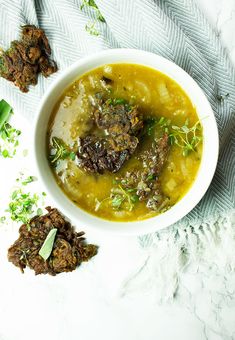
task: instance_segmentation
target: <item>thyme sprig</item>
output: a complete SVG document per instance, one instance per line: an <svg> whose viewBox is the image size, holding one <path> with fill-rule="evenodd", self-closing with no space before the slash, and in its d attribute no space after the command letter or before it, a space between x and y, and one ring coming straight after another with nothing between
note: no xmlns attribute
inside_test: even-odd
<svg viewBox="0 0 235 340"><path fill-rule="evenodd" d="M196 148L202 140L202 136L198 135L199 130L201 133L201 126L199 121L196 122L192 127L188 127L188 122L186 121L184 125L181 127L173 125L172 128L175 131L172 131L169 135L170 142L171 144L175 144L181 148L182 148L183 156L187 156L191 151L196 151Z"/></svg>
<svg viewBox="0 0 235 340"><path fill-rule="evenodd" d="M139 198L137 194L136 193L137 189L133 188L125 188L120 184L118 184L118 186L111 189L110 197L108 197L99 202L96 207L96 212L104 202L106 202L115 210L125 210L132 211L136 203L139 202Z"/></svg>
<svg viewBox="0 0 235 340"><path fill-rule="evenodd" d="M99 36L100 33L99 32L96 27L96 22L90 22L85 25L85 30L91 35L95 36Z"/></svg>
<svg viewBox="0 0 235 340"><path fill-rule="evenodd" d="M102 22L105 22L105 20L99 9L94 0L83 0L81 5L80 8L82 10L84 9L82 8L88 7L92 8L96 13L96 19Z"/></svg>
<svg viewBox="0 0 235 340"><path fill-rule="evenodd" d="M111 192L111 204L113 208L118 210L122 208L124 208L126 210L132 211L135 205L139 200L139 198L137 194L136 193L136 189L132 188L122 188L124 187L120 184L119 183L118 187L113 188Z"/></svg>
<svg viewBox="0 0 235 340"><path fill-rule="evenodd" d="M104 23L105 21L105 20L99 9L94 0L83 0L81 5L80 8L82 10L87 7L93 9L95 13L96 20L94 21L90 21L90 22L86 24L85 29L88 33L94 36L97 36L101 33L97 30L96 26L96 22L99 21Z"/></svg>
<svg viewBox="0 0 235 340"><path fill-rule="evenodd" d="M75 158L75 153L71 150L70 149L68 145L66 145L62 139L55 137L53 137L52 140L52 147L50 157L49 157L52 164L58 162L59 160L63 160L67 158L69 158L72 160L76 159Z"/></svg>
<svg viewBox="0 0 235 340"><path fill-rule="evenodd" d="M180 126L172 125L171 120L164 117L162 117L158 120L154 118L149 118L146 122L146 129L145 133L151 136L154 131L155 127L160 126L163 132L169 134L169 140L171 145L176 145L181 148L184 156L187 156L190 152L194 151L195 153L197 147L202 141L202 129L200 121L197 121L194 125L190 127L188 118L185 122L184 125Z"/></svg>

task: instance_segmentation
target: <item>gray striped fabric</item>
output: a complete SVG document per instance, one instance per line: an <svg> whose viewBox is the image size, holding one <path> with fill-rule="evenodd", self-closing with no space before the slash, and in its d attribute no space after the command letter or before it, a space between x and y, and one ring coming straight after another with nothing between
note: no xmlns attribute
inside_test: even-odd
<svg viewBox="0 0 235 340"><path fill-rule="evenodd" d="M178 224L185 226L190 224L194 225L215 220L218 216L225 215L235 207L235 73L216 34L212 29L201 12L192 0L97 0L96 2L107 23L97 23L97 27L100 32L98 37L89 35L84 28L87 23L95 18L95 12L91 9L80 10L81 0L0 0L0 6L1 27L0 32L0 45L7 49L10 41L18 37L20 25L27 23L38 25L45 30L51 44L54 58L58 63L61 72L67 66L82 57L103 49L120 47L137 48L153 52L174 61L191 75L205 92L214 110L219 128L220 138L220 154L218 167L213 182L205 196L194 210ZM0 79L1 96L10 102L18 113L26 116L29 120L33 120L38 102L50 83L59 75L57 73L48 79L40 78L38 86L30 89L29 93L23 94L16 88L4 80ZM229 93L229 97L222 101L217 97Z"/></svg>

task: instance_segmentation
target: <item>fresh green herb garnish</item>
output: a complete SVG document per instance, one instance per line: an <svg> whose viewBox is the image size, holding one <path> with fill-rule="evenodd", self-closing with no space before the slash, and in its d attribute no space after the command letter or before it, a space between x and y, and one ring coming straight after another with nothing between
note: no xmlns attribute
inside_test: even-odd
<svg viewBox="0 0 235 340"><path fill-rule="evenodd" d="M102 22L105 22L105 20L100 11L94 0L83 0L82 5L81 4L80 8L82 11L84 7L89 7L95 10L96 14L96 19Z"/></svg>
<svg viewBox="0 0 235 340"><path fill-rule="evenodd" d="M2 152L2 156L5 158L11 158L8 150L4 149Z"/></svg>
<svg viewBox="0 0 235 340"><path fill-rule="evenodd" d="M74 161L76 156L75 152L70 152L69 156L71 160L73 160Z"/></svg>
<svg viewBox="0 0 235 340"><path fill-rule="evenodd" d="M169 133L169 129L171 122L171 120L164 117L161 117L157 123L163 130L165 133Z"/></svg>
<svg viewBox="0 0 235 340"><path fill-rule="evenodd" d="M0 223L4 223L6 220L6 216L1 216L0 219Z"/></svg>
<svg viewBox="0 0 235 340"><path fill-rule="evenodd" d="M45 191L40 194L25 192L23 189L23 187L36 180L36 177L32 176L29 176L23 179L23 173L21 173L19 178L16 179L16 182L20 184L12 193L10 198L11 200L8 207L5 211L10 214L10 219L14 221L28 224L31 218L35 215L41 215L43 212L41 208L38 208L38 205L44 205L44 198L46 195ZM7 218L3 215L4 220Z"/></svg>
<svg viewBox="0 0 235 340"><path fill-rule="evenodd" d="M186 156L192 151L196 151L196 148L202 140L202 136L197 134L202 130L199 120L192 127L188 127L188 121L186 121L184 125L180 127L178 126L174 126L174 125L170 128L174 131L171 131L169 135L170 143L179 146L183 151L183 155Z"/></svg>
<svg viewBox="0 0 235 340"><path fill-rule="evenodd" d="M16 182L20 183L21 185L26 186L26 185L35 181L37 181L37 178L36 177L31 175L27 177L26 178L23 172L20 172L19 175L20 175L17 179L16 177Z"/></svg>
<svg viewBox="0 0 235 340"><path fill-rule="evenodd" d="M122 204L125 200L125 196L119 194L115 194L113 198L112 199L111 203L113 208L117 209L121 209L120 208Z"/></svg>
<svg viewBox="0 0 235 340"><path fill-rule="evenodd" d="M139 197L136 193L137 189L133 188L123 188L119 181L113 180L116 182L113 184L118 184L118 186L113 188L112 188L111 192L110 197L107 197L100 202L97 202L96 207L96 211L99 210L100 206L105 202L112 206L113 209L118 210L127 210L132 211L136 203L139 202Z"/></svg>
<svg viewBox="0 0 235 340"><path fill-rule="evenodd" d="M95 36L99 36L100 33L99 32L96 28L96 24L95 22L91 22L85 25L85 30L91 35Z"/></svg>
<svg viewBox="0 0 235 340"><path fill-rule="evenodd" d="M126 110L129 111L131 111L133 108L133 106L128 103L124 98L109 98L106 102L106 104L114 106L119 105L124 105Z"/></svg>
<svg viewBox="0 0 235 340"><path fill-rule="evenodd" d="M139 202L139 196L136 194L132 194L130 197L131 202L135 204L135 203Z"/></svg>
<svg viewBox="0 0 235 340"><path fill-rule="evenodd" d="M33 176L29 176L21 182L23 184L21 185L26 185L34 181L35 181L36 178Z"/></svg>
<svg viewBox="0 0 235 340"><path fill-rule="evenodd" d="M188 118L185 122L184 125L180 127L175 125L171 125L171 120L164 117L162 117L158 120L154 118L149 118L145 120L144 129L144 135L152 136L156 127L160 126L163 132L169 134L169 140L171 145L176 145L183 149L183 155L186 156L192 151L196 151L196 148L202 140L201 132L202 130L200 122L198 121L191 127L189 127L189 123Z"/></svg>
<svg viewBox="0 0 235 340"><path fill-rule="evenodd" d="M111 204L113 208L118 210L122 208L131 211L133 210L134 206L139 200L139 198L137 194L136 193L136 189L132 188L128 189L124 188L119 184L117 188L113 188L112 190L111 197Z"/></svg>
<svg viewBox="0 0 235 340"><path fill-rule="evenodd" d="M40 208L38 208L37 211L36 215L39 216L41 216L43 214L43 210Z"/></svg>
<svg viewBox="0 0 235 340"><path fill-rule="evenodd" d="M114 98L112 102L112 105L116 106L117 105L127 104L127 101L125 99L121 98Z"/></svg>
<svg viewBox="0 0 235 340"><path fill-rule="evenodd" d="M0 139L1 137L0 146L0 154L5 158L11 158L15 155L16 151L16 147L17 147L19 143L18 138L21 133L20 131L14 128L7 122L10 117L12 113L12 109L10 105L4 100L0 100Z"/></svg>
<svg viewBox="0 0 235 340"><path fill-rule="evenodd" d="M81 11L82 10L86 7L92 8L95 12L96 18L96 20L104 23L105 21L105 20L100 11L94 0L83 0L82 4L80 7ZM85 28L88 33L92 35L97 36L100 34L98 30L97 30L95 26L96 26L96 21L93 21L86 24Z"/></svg>
<svg viewBox="0 0 235 340"><path fill-rule="evenodd" d="M110 98L105 102L109 105L113 105L114 106L122 104L127 104L127 101L123 98Z"/></svg>
<svg viewBox="0 0 235 340"><path fill-rule="evenodd" d="M54 137L52 139L52 146L53 144L52 151L53 152L50 156L50 159L51 163L55 163L60 160L65 160L63 159L69 158L72 160L74 160L76 155L72 150L71 152L69 146L64 143L60 138Z"/></svg>
<svg viewBox="0 0 235 340"><path fill-rule="evenodd" d="M146 179L147 181L151 181L156 180L156 175L154 174L150 174Z"/></svg>
<svg viewBox="0 0 235 340"><path fill-rule="evenodd" d="M49 257L50 256L53 249L53 247L57 230L58 229L55 228L51 229L46 238L39 252L39 255L46 261Z"/></svg>
<svg viewBox="0 0 235 340"><path fill-rule="evenodd" d="M143 135L146 135L151 136L154 130L157 123L157 119L155 118L147 118L144 122L144 126Z"/></svg>
<svg viewBox="0 0 235 340"><path fill-rule="evenodd" d="M26 193L20 188L19 188L12 193L11 198L11 202L10 202L7 210L6 211L10 213L10 218L14 221L20 222L28 224L28 223L31 218L35 213L36 208L40 199L39 195L36 194Z"/></svg>

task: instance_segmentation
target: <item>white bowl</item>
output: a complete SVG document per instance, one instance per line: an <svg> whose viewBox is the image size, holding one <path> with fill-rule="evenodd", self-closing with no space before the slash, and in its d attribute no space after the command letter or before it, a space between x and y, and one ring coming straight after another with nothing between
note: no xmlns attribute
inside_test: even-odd
<svg viewBox="0 0 235 340"><path fill-rule="evenodd" d="M202 198L209 186L215 172L218 156L219 144L217 127L214 115L210 105L206 97L195 81L183 70L178 66L172 62L158 55L140 50L128 49L114 49L103 51L81 59L65 70L50 87L44 96L40 104L37 115L34 133L34 150L36 161L41 179L45 186L49 194L53 197L57 207L64 215L68 217L77 228L90 229L94 231L111 232L116 234L129 235L138 235L150 233L166 227L176 222L190 212ZM104 64L121 63L126 63L124 62L145 65L160 71L176 81L182 87L189 97L196 108L199 119L206 118L200 121L203 127L203 153L200 167L196 179L191 188L183 198L169 210L162 214L145 220L133 222L117 222L109 221L99 218L88 213L76 206L63 192L57 184L49 165L46 154L46 134L48 122L51 112L58 99L67 87L76 79L85 73Z"/></svg>

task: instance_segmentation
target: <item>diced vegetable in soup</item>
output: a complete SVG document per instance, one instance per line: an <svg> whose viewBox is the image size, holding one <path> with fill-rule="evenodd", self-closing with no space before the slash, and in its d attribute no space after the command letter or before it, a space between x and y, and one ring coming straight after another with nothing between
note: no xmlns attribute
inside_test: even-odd
<svg viewBox="0 0 235 340"><path fill-rule="evenodd" d="M202 152L202 128L196 111L188 97L177 83L165 75L153 69L144 66L133 64L112 64L100 67L85 74L73 83L64 93L56 105L52 114L48 128L48 138L47 142L49 162L58 184L68 197L77 205L88 212L102 218L117 221L132 221L145 219L164 212L169 209L181 199L190 188L196 176L200 165Z"/></svg>

